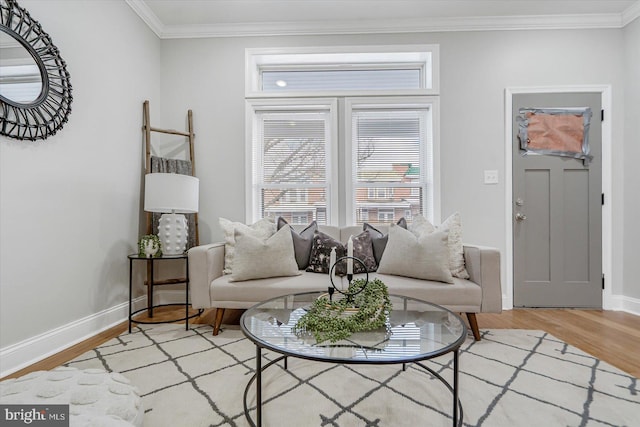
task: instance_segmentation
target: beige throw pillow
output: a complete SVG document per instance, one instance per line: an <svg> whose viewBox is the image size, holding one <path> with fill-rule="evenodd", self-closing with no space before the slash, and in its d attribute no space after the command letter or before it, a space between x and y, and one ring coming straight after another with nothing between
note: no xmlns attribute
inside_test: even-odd
<svg viewBox="0 0 640 427"><path fill-rule="evenodd" d="M431 223L430 221L426 219L423 215L419 214L414 216L412 221L407 228L417 236L423 234L428 233L432 233L437 229Z"/></svg>
<svg viewBox="0 0 640 427"><path fill-rule="evenodd" d="M462 227L459 213L455 212L446 219L437 229L449 229L449 266L453 276L464 279L468 279L469 275L465 267L464 253L462 233Z"/></svg>
<svg viewBox="0 0 640 427"><path fill-rule="evenodd" d="M452 275L459 278L468 279L469 275L465 267L464 253L462 235L462 227L459 213L455 212L446 219L441 225L434 227L424 216L420 215L414 216L413 221L407 228L416 235L424 233L431 233L437 230L448 230L449 234L448 238L449 252L449 265Z"/></svg>
<svg viewBox="0 0 640 427"><path fill-rule="evenodd" d="M390 224L388 242L378 268L377 273L397 275L428 280L440 281L447 283L453 283L453 278L449 269L448 231L444 230L417 235L394 224Z"/></svg>
<svg viewBox="0 0 640 427"><path fill-rule="evenodd" d="M249 232L240 228L236 229L234 234L235 242L235 252L233 262L233 271L229 281L240 281L273 277L301 275L296 260L290 226L282 228L266 240L256 237Z"/></svg>
<svg viewBox="0 0 640 427"><path fill-rule="evenodd" d="M235 250L235 230L240 230L257 238L262 239L266 239L274 234L276 230L276 225L273 219L269 218L264 218L251 225L247 225L240 222L233 222L225 218L219 218L219 223L223 231L225 240L225 245L224 274L231 274L233 270L232 267Z"/></svg>

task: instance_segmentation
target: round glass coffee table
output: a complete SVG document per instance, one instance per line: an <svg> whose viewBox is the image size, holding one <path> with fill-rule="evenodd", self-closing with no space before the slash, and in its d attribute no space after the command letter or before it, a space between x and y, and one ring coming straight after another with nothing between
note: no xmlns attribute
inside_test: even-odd
<svg viewBox="0 0 640 427"><path fill-rule="evenodd" d="M440 380L452 393L453 405L452 418L454 427L462 425L463 411L458 395L458 364L459 348L466 339L467 328L460 316L443 307L427 302L407 297L391 295L392 310L388 318L387 327L371 331L355 333L345 340L334 343L328 341L317 343L312 336L299 337L292 330L300 317L304 315L311 304L323 292L312 292L282 296L256 304L242 315L240 323L243 334L256 345L256 366L255 373L246 386L244 394L244 409L247 420L253 426L260 426L262 422L262 371L284 359L284 368L287 369L287 357L291 357L340 364L403 364L403 371L408 363L413 363ZM422 362L447 353L453 353L453 385ZM256 385L256 421L252 420L247 403L247 397L254 381ZM262 366L262 349L267 349L282 355Z"/></svg>

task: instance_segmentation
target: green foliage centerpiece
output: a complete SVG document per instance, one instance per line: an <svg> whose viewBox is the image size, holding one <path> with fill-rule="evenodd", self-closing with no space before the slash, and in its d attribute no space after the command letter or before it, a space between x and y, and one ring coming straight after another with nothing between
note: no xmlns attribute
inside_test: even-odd
<svg viewBox="0 0 640 427"><path fill-rule="evenodd" d="M350 298L344 298L334 301L329 298L329 294L324 294L314 301L306 314L301 317L293 328L293 332L300 337L311 333L318 344L327 340L335 342L349 337L352 333L377 329L386 325L388 316L392 307L387 287L381 280L377 279L370 281L363 279L356 279L351 282L345 294L354 296Z"/></svg>

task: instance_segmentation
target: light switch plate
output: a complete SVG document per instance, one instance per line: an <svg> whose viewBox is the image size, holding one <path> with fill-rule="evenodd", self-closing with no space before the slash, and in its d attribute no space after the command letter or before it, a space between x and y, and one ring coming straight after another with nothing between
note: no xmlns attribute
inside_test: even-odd
<svg viewBox="0 0 640 427"><path fill-rule="evenodd" d="M496 170L485 170L484 173L484 184L498 184L499 180L498 179L498 171Z"/></svg>

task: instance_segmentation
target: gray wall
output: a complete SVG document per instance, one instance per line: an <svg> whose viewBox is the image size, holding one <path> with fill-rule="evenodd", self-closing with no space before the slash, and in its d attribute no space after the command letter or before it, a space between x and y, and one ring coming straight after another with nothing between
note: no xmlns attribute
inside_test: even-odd
<svg viewBox="0 0 640 427"><path fill-rule="evenodd" d="M126 255L134 251L139 231L139 221L142 145L142 102L148 98L160 103L160 41L124 1L51 1L21 0L20 5L26 8L52 38L67 63L73 87L72 113L62 131L42 142L20 142L0 136L0 348L82 321L92 333L104 326L96 315L128 300L128 266Z"/></svg>
<svg viewBox="0 0 640 427"><path fill-rule="evenodd" d="M529 86L597 85L610 84L612 88L613 110L613 161L616 166L623 163L625 59L625 43L632 45L637 35L614 30L518 31L298 37L282 37L170 40L163 41L162 52L163 120L178 120L175 125L180 127L185 108L193 108L196 132L197 173L201 180L200 225L202 243L223 238L217 222L220 216L236 220L245 220L245 161L244 48L260 47L389 44L439 44L441 61L441 218L457 210L462 214L465 241L498 247L504 255L506 243L505 192L505 123L504 100L505 88ZM622 257L625 246L622 217L626 204L623 191L623 168L615 167L613 176L614 190L610 200L614 203L613 241L614 275L612 279L614 295L624 292L640 292L640 285L633 281L623 282ZM500 171L500 185L483 185L483 172L486 168ZM638 250L629 243L627 250L637 254Z"/></svg>
<svg viewBox="0 0 640 427"><path fill-rule="evenodd" d="M623 271L624 277L622 293L626 296L637 299L637 304L640 305L640 282L638 278L637 265L640 252L638 245L640 241L640 228L637 221L640 216L640 169L637 164L640 159L640 133L639 129L640 115L640 18L636 20L624 28L625 63L624 121L624 161L617 163L623 165L624 172L621 184L624 200L623 209L624 238L623 249Z"/></svg>

